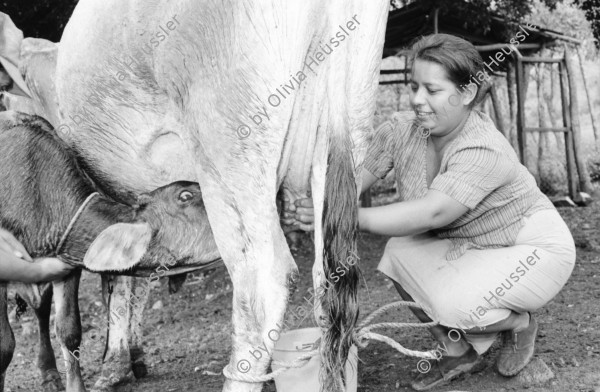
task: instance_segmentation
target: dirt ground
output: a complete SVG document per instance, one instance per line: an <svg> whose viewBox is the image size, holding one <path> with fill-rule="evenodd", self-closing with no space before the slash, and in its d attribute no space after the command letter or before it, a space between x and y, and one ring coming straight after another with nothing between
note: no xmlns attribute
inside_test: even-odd
<svg viewBox="0 0 600 392"><path fill-rule="evenodd" d="M559 210L573 232L577 244L578 258L572 277L562 292L536 315L540 325L536 356L542 359L555 374L553 379L540 385L521 384L515 379L504 378L495 371L494 361L499 341L486 356L486 367L479 373L460 378L448 386L439 388L434 391L586 391L600 391L600 200L588 207ZM221 268L206 275L196 274L190 277L178 294L168 295L166 280L153 289L145 313L145 349L147 353L148 377L117 387L117 392L135 392L220 391L224 378L221 372L227 362L230 346L231 287L225 269ZM372 342L359 352L359 392L410 391L409 383L418 373L417 367L418 359L403 356L388 346L377 342ZM93 340L94 325L101 325L101 319L106 316L100 297L99 277L85 272L80 293L84 339L81 359L86 385L90 389L98 376L105 338ZM13 360L6 377L6 391L40 391L40 378L35 363L37 347L37 325L32 312L28 311L19 322L13 323L17 346ZM362 317L384 304L400 299L390 282L375 269L388 238L371 235L362 235L359 246L363 276L360 294ZM292 299L293 305L301 305L310 285L310 273L313 257L310 238L305 237L302 245L294 254L302 277ZM434 343L425 330L383 331L409 348L424 350L433 349ZM417 321L407 309L390 312L387 319L391 321ZM272 392L276 389L271 381L263 390ZM309 318L295 327L312 326ZM53 335L54 349L59 352L56 340ZM59 370L64 366L59 360Z"/></svg>

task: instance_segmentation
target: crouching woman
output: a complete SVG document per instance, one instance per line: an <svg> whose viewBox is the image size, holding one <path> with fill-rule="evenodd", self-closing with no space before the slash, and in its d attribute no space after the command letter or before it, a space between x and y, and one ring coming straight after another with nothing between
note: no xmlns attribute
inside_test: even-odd
<svg viewBox="0 0 600 392"><path fill-rule="evenodd" d="M401 297L421 305L425 311L412 309L421 322L438 321L440 325L430 329L433 336L447 351L428 373L419 375L412 385L415 390L426 390L444 383L477 367L483 354L501 333L505 341L497 359L497 369L503 376L515 376L533 358L537 324L531 313L548 303L564 286L575 265L575 246L570 231L550 201L538 188L533 177L519 161L513 149L487 115L472 109L482 92L470 78L485 71L478 51L468 42L450 35L437 34L422 38L412 46L411 105L414 113L395 113L392 122L378 128L368 151L362 176L362 193L394 168L398 192L402 201L391 205L359 209L359 226L361 230L391 236L378 268L393 281ZM287 207L283 222L311 229L312 201L304 198ZM460 340L448 332L452 329L462 330Z"/></svg>

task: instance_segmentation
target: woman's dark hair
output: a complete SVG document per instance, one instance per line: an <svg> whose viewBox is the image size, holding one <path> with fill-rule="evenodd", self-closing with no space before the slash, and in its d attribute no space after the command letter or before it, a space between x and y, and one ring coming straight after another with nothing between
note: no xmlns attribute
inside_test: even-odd
<svg viewBox="0 0 600 392"><path fill-rule="evenodd" d="M412 68L416 59L434 62L442 66L446 71L448 78L461 90L474 80L478 80L477 77L479 72L484 72L484 63L477 49L469 42L461 38L452 35L444 34L433 34L419 38L413 44L409 56L409 66ZM470 106L474 106L482 97L486 81L483 81L478 88L477 94Z"/></svg>

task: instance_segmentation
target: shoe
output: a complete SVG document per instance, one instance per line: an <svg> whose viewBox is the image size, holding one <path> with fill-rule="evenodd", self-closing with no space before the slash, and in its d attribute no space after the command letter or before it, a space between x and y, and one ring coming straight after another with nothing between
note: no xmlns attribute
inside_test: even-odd
<svg viewBox="0 0 600 392"><path fill-rule="evenodd" d="M538 327L536 320L529 313L530 319L529 324L527 328L519 332L509 331L504 332L505 342L500 351L497 362L497 369L500 374L507 377L511 377L516 375L532 360L534 353L535 343Z"/></svg>
<svg viewBox="0 0 600 392"><path fill-rule="evenodd" d="M412 388L417 391L425 391L437 386L444 385L463 374L469 373L482 363L482 357L471 347L464 354L458 357L444 355L440 360L431 360L433 366L420 374L416 378L411 384Z"/></svg>

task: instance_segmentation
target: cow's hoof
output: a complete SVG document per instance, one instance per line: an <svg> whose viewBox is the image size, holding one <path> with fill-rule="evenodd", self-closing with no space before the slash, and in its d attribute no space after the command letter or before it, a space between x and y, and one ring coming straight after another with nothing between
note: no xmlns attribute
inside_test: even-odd
<svg viewBox="0 0 600 392"><path fill-rule="evenodd" d="M117 375L113 373L108 377L102 376L98 379L93 388L91 392L115 392L115 387L116 385L135 381L133 372L129 371L126 375Z"/></svg>
<svg viewBox="0 0 600 392"><path fill-rule="evenodd" d="M146 376L148 373L147 367L143 361L139 360L132 363L132 370L134 375L136 379L140 379Z"/></svg>
<svg viewBox="0 0 600 392"><path fill-rule="evenodd" d="M62 383L60 375L56 369L51 369L53 370L48 370L43 373L45 373L43 378L42 385L42 392L56 392L65 391L65 387Z"/></svg>

